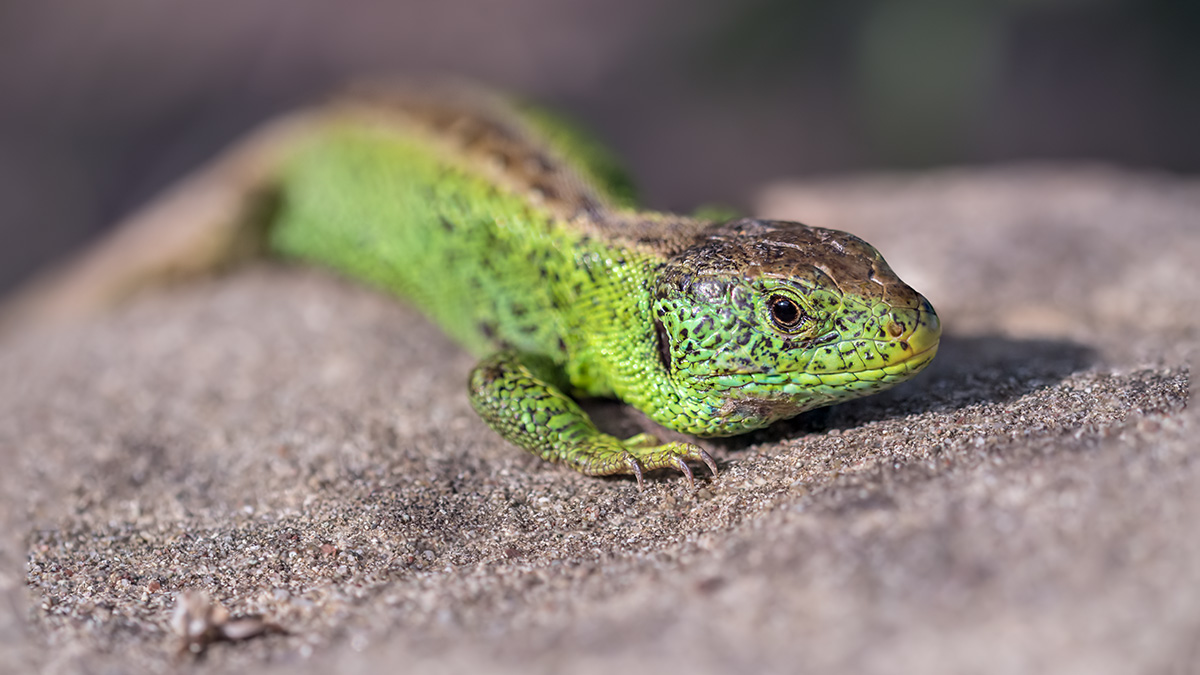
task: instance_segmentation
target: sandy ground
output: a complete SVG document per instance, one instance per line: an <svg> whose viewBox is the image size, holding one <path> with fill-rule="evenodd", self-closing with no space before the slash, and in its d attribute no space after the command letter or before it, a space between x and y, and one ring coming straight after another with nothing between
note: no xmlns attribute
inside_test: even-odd
<svg viewBox="0 0 1200 675"><path fill-rule="evenodd" d="M539 461L504 443L471 413L463 388L471 360L416 314L385 297L316 272L268 264L145 296L95 321L54 331L13 335L0 344L0 669L10 672L553 672L660 672L669 665L695 672L1200 673L1200 427L1187 406L1200 300L1200 181L1092 167L1014 167L780 184L762 193L760 213L855 231L881 249L899 273L937 306L947 331L939 358L925 374L896 390L738 439L709 443L723 470L691 491L677 474L659 473L641 493L631 479L590 479ZM202 591L235 616L260 615L281 631L181 654L171 615L186 591ZM617 428L644 423L609 404L597 410Z"/></svg>

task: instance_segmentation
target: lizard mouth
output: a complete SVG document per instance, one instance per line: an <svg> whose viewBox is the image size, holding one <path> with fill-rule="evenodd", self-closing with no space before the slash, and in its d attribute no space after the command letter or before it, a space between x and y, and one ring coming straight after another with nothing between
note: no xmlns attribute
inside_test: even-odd
<svg viewBox="0 0 1200 675"><path fill-rule="evenodd" d="M850 376L861 381L880 381L896 383L914 375L930 363L936 355L940 344L941 328L940 319L923 298L924 305L916 323L910 332L897 338L892 344L898 345L906 353L890 360L886 365L844 370L828 374L830 378Z"/></svg>
<svg viewBox="0 0 1200 675"><path fill-rule="evenodd" d="M830 374L857 375L861 379L871 379L872 374L877 379L884 379L906 372L913 374L927 365L935 356L940 345L941 329L940 320L930 304L922 297L918 317L911 330L887 344L898 346L905 353L893 356L886 365L836 371Z"/></svg>
<svg viewBox="0 0 1200 675"><path fill-rule="evenodd" d="M911 354L905 358L884 368L870 369L858 372L887 371L899 366L904 366L911 372L915 373L915 369L924 368L936 356L940 343L936 339L934 342Z"/></svg>

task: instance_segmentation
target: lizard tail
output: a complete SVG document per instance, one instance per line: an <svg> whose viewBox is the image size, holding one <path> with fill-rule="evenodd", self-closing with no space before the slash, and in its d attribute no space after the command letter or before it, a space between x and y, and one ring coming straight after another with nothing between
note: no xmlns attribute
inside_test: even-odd
<svg viewBox="0 0 1200 675"><path fill-rule="evenodd" d="M290 148L318 122L316 115L302 113L281 118L252 133L247 142L220 156L116 226L106 237L67 262L42 273L7 298L0 299L0 335L18 328L68 322L97 313L148 287L209 273L265 251L266 231L278 201L276 178Z"/></svg>

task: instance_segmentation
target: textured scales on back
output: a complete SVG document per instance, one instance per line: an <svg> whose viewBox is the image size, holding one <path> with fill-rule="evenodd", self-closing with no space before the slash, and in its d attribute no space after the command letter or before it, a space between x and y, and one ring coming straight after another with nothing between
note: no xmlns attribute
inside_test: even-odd
<svg viewBox="0 0 1200 675"><path fill-rule="evenodd" d="M616 396L668 427L697 435L728 435L755 429L809 409L885 389L919 372L935 355L941 327L929 302L896 278L877 251L853 235L786 222L745 219L721 223L635 209L628 181L603 149L549 113L470 88L364 89L339 102L268 127L190 183L215 195L207 210L152 207L77 268L104 290L88 301L98 305L171 270L210 270L245 251L265 248L274 254L316 262L405 297L482 360L470 376L470 401L482 417L505 438L534 453L592 475L624 473L671 467L691 478L689 460L717 468L707 453L692 443L661 443L646 434L622 440L600 432L571 397L581 395ZM48 306L84 285L68 276L24 307ZM150 255L143 249L174 231L173 243ZM136 263L126 269L111 263L122 258Z"/></svg>

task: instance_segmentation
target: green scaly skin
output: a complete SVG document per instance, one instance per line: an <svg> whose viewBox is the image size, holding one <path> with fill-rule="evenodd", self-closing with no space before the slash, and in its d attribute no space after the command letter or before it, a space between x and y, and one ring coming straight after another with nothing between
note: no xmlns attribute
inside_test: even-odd
<svg viewBox="0 0 1200 675"><path fill-rule="evenodd" d="M698 436L725 436L753 430L806 410L880 391L914 376L935 355L941 328L929 302L898 280L874 248L850 234L784 222L743 219L722 223L634 210L629 184L604 151L548 114L485 97L370 94L332 109L328 122L290 152L278 183L278 206L268 236L271 250L284 256L315 261L405 297L482 360L470 375L470 401L483 419L511 443L589 475L634 474L640 483L643 471L674 467L692 478L687 461L716 465L706 452L692 443L661 443L646 434L622 440L600 432L572 398L580 395L618 397L667 427Z"/></svg>

